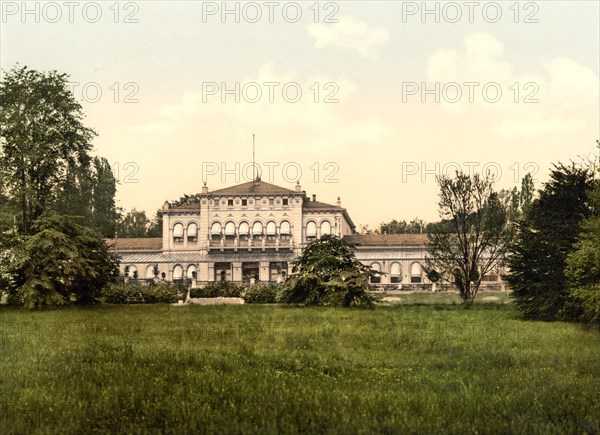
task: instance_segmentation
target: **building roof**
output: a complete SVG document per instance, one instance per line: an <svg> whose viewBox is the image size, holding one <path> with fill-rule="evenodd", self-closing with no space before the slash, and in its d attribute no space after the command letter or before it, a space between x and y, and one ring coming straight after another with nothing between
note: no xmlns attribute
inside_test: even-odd
<svg viewBox="0 0 600 435"><path fill-rule="evenodd" d="M167 210L172 211L179 211L177 210L186 211L200 211L200 203L198 202L192 202L194 203L180 205L178 206L172 206Z"/></svg>
<svg viewBox="0 0 600 435"><path fill-rule="evenodd" d="M220 189L210 192L209 195L221 195L225 196L230 195L282 195L297 194L294 190L287 189L276 185L259 180L253 182L249 182Z"/></svg>
<svg viewBox="0 0 600 435"><path fill-rule="evenodd" d="M348 242L359 247L367 247L412 246L424 247L427 243L427 234L371 234L367 235L346 235L343 239Z"/></svg>
<svg viewBox="0 0 600 435"><path fill-rule="evenodd" d="M145 252L162 251L162 238L111 238L105 240L110 249L117 252Z"/></svg>
<svg viewBox="0 0 600 435"><path fill-rule="evenodd" d="M317 201L312 201L308 200L303 203L303 208L308 209L318 209L337 210L344 210L342 207Z"/></svg>

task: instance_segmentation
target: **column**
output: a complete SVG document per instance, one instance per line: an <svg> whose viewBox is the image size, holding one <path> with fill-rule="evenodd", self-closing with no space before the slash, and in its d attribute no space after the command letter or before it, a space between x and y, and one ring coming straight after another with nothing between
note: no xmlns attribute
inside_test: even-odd
<svg viewBox="0 0 600 435"><path fill-rule="evenodd" d="M269 268L270 262L268 261L261 261L259 264L259 280L262 282L269 282L270 278L269 274L270 274Z"/></svg>
<svg viewBox="0 0 600 435"><path fill-rule="evenodd" d="M232 280L235 282L241 282L242 280L242 263L240 262L233 262L232 265L233 270L232 273Z"/></svg>

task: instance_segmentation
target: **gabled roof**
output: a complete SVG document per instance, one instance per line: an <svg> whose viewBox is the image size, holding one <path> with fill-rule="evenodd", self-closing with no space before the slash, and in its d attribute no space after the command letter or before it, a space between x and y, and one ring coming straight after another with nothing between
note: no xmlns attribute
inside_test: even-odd
<svg viewBox="0 0 600 435"><path fill-rule="evenodd" d="M209 195L220 195L224 196L231 195L282 195L297 194L298 192L269 183L260 180L249 182L220 189L210 192Z"/></svg>
<svg viewBox="0 0 600 435"><path fill-rule="evenodd" d="M110 250L118 252L145 252L162 251L162 238L111 238L105 240Z"/></svg>
<svg viewBox="0 0 600 435"><path fill-rule="evenodd" d="M426 246L428 241L427 234L380 234L358 235L350 235L344 236L344 240L360 248L361 247L390 246L390 247L399 246L409 246L422 247Z"/></svg>

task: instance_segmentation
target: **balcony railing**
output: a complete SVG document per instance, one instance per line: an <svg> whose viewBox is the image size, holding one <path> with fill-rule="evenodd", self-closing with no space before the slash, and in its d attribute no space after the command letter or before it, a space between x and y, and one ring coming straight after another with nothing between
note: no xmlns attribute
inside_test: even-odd
<svg viewBox="0 0 600 435"><path fill-rule="evenodd" d="M263 237L264 238L214 238L209 241L209 248L212 250L238 250L240 249L245 250L258 249L256 250L273 249L277 250L280 249L293 249L293 240L290 238L282 238L280 237L268 238Z"/></svg>

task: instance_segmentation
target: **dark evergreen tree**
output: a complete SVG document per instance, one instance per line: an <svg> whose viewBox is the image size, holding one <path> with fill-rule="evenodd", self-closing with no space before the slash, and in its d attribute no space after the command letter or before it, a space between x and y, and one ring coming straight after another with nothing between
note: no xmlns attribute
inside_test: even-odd
<svg viewBox="0 0 600 435"><path fill-rule="evenodd" d="M563 312L568 296L568 292L565 274L565 262L569 253L573 251L581 221L590 215L588 193L592 185L592 173L587 169L577 167L574 163L570 166L558 164L551 170L550 179L538 193L538 197L532 201L519 225L518 233L515 242L511 245L508 263L510 271L508 281L512 288L512 297L517 307L527 318L545 320L556 320L561 312L567 317L571 314Z"/></svg>

